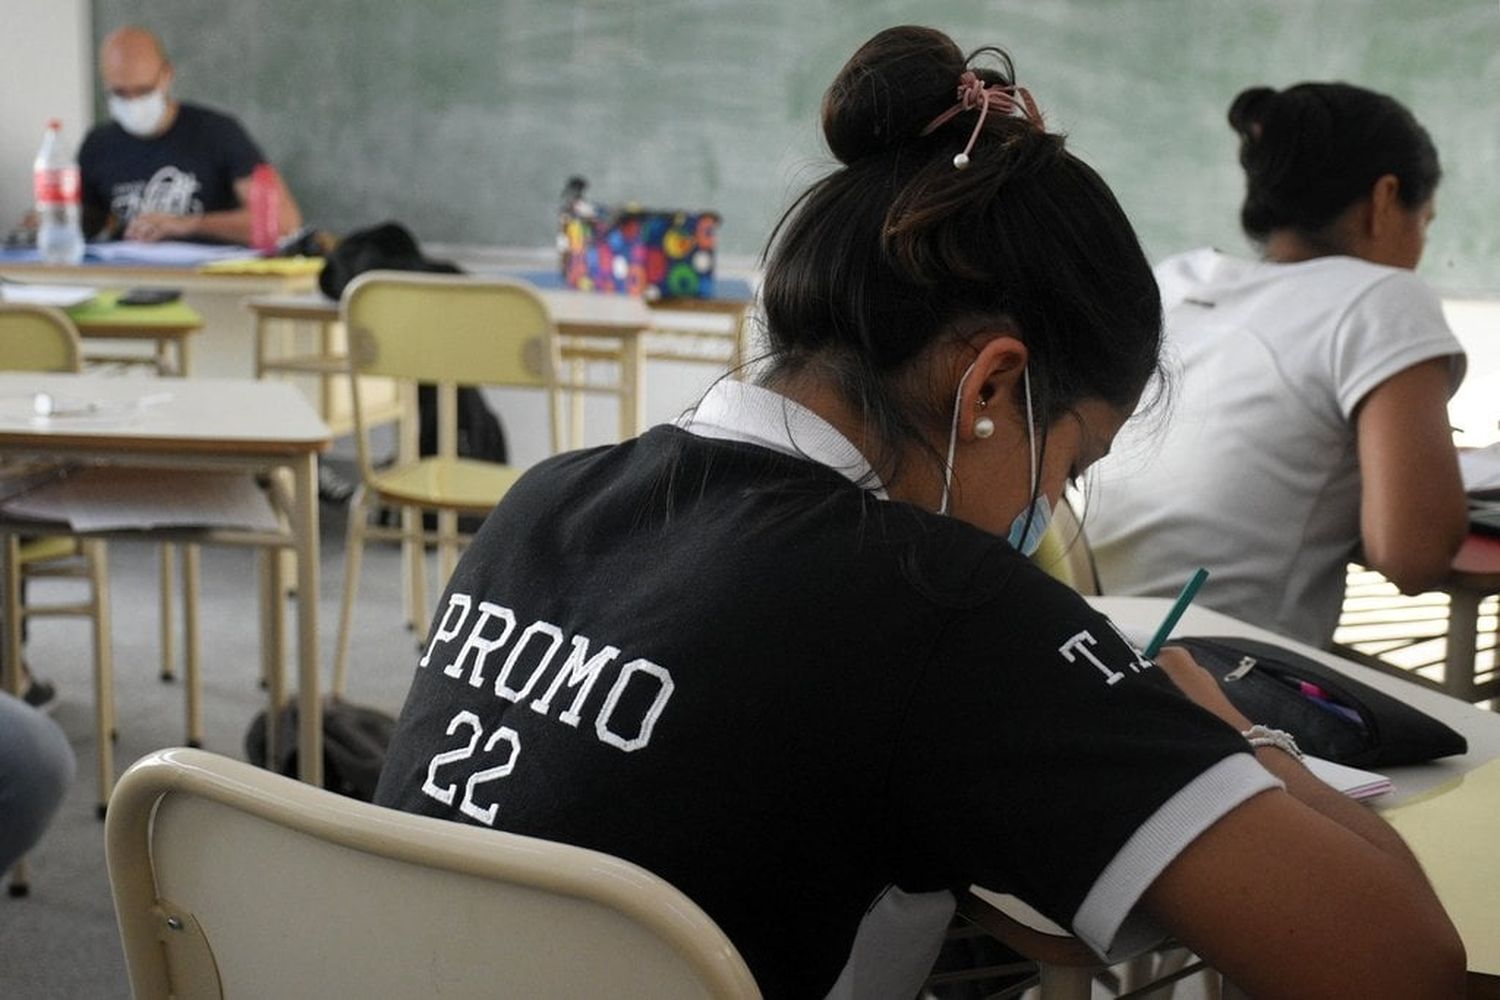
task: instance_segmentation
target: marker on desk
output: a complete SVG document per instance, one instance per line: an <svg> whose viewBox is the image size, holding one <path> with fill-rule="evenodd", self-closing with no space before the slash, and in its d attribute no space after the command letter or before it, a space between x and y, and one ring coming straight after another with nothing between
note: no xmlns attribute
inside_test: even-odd
<svg viewBox="0 0 1500 1000"><path fill-rule="evenodd" d="M1196 594L1208 577L1208 570L1199 567L1194 573L1181 592L1158 629L1143 652L1146 658L1150 659L1156 656Z"/></svg>

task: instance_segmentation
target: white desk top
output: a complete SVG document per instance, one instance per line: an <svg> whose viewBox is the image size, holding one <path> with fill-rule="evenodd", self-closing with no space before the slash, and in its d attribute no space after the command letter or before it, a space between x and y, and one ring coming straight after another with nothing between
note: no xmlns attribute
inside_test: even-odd
<svg viewBox="0 0 1500 1000"><path fill-rule="evenodd" d="M0 373L0 447L35 447L46 450L187 451L232 455L304 453L326 449L331 437L330 430L295 386L283 382L242 379L144 378L83 374ZM49 393L58 415L39 418L34 407L37 393Z"/></svg>
<svg viewBox="0 0 1500 1000"><path fill-rule="evenodd" d="M1486 711L1442 693L1350 661L1256 627L1209 609L1193 606L1188 609L1174 631L1174 636L1236 636L1274 643L1330 665L1351 678L1401 700L1452 727L1468 739L1469 753L1416 765L1381 769L1393 779L1394 791L1371 802L1378 808L1390 808L1434 787L1457 778L1487 761L1500 757L1500 714ZM1114 620L1127 635L1151 634L1164 617L1172 602L1166 598L1090 597L1090 604Z"/></svg>

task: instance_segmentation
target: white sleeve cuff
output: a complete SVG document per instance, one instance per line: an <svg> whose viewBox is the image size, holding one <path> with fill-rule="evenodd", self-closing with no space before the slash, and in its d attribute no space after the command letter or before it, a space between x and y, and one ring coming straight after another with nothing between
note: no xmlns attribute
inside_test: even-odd
<svg viewBox="0 0 1500 1000"><path fill-rule="evenodd" d="M1168 935L1142 914L1131 912L1143 893L1178 854L1212 824L1245 801L1260 792L1285 786L1247 752L1228 755L1184 786L1138 828L1097 878L1072 921L1075 934L1104 960L1111 963L1136 955L1160 942Z"/></svg>

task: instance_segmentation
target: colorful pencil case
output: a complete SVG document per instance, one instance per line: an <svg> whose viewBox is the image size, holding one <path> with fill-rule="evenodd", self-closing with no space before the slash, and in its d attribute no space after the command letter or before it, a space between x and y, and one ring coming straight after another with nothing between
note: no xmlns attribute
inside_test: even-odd
<svg viewBox="0 0 1500 1000"><path fill-rule="evenodd" d="M716 213L625 209L617 212L597 211L589 216L565 209L562 216L562 277L567 286L582 290L626 293L648 299L710 297L713 293L717 230L721 219Z"/></svg>
<svg viewBox="0 0 1500 1000"><path fill-rule="evenodd" d="M1355 767L1366 768L1410 764L1467 752L1466 739L1443 723L1382 692L1354 680L1325 665L1286 648L1237 637L1192 637L1172 639L1169 644L1183 647L1218 680L1228 699L1253 722L1291 732L1304 752Z"/></svg>

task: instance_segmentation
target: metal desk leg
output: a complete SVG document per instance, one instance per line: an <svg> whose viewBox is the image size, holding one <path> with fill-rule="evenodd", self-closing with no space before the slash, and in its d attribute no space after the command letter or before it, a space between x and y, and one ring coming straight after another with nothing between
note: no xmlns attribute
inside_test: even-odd
<svg viewBox="0 0 1500 1000"><path fill-rule="evenodd" d="M620 440L631 439L641 433L641 414L644 409L644 331L638 331L621 343L621 354Z"/></svg>
<svg viewBox="0 0 1500 1000"><path fill-rule="evenodd" d="M98 735L99 797L97 807L98 816L102 819L112 792L114 768L113 748L116 725L111 643L111 627L107 601L104 596L107 577L107 549L101 540L84 541L91 570L92 597L96 605L94 667L96 730Z"/></svg>
<svg viewBox="0 0 1500 1000"><path fill-rule="evenodd" d="M198 600L200 580L201 554L199 545L184 545L182 571L183 587L184 650L185 699L186 709L186 743L192 747L201 747L203 738L202 707L201 644L198 624L199 616Z"/></svg>
<svg viewBox="0 0 1500 1000"><path fill-rule="evenodd" d="M1450 591L1450 599L1444 671L1444 690L1452 696L1468 702L1475 701L1475 666L1478 620L1478 608L1483 595L1463 587L1453 587Z"/></svg>
<svg viewBox="0 0 1500 1000"><path fill-rule="evenodd" d="M285 590L281 549L266 547L259 551L262 678L268 694L265 737L267 768L275 771L280 741L290 736L278 731L279 713L285 699Z"/></svg>
<svg viewBox="0 0 1500 1000"><path fill-rule="evenodd" d="M315 454L309 454L293 463L294 499L292 527L297 553L298 603L299 766L301 780L319 787L323 785L322 730L317 625L319 590L318 570L319 556L317 479L317 459Z"/></svg>
<svg viewBox="0 0 1500 1000"><path fill-rule="evenodd" d="M164 681L172 681L175 676L174 658L175 640L173 617L173 587L175 556L175 547L169 543L164 543L159 548L160 580L159 609L161 652L160 678Z"/></svg>

